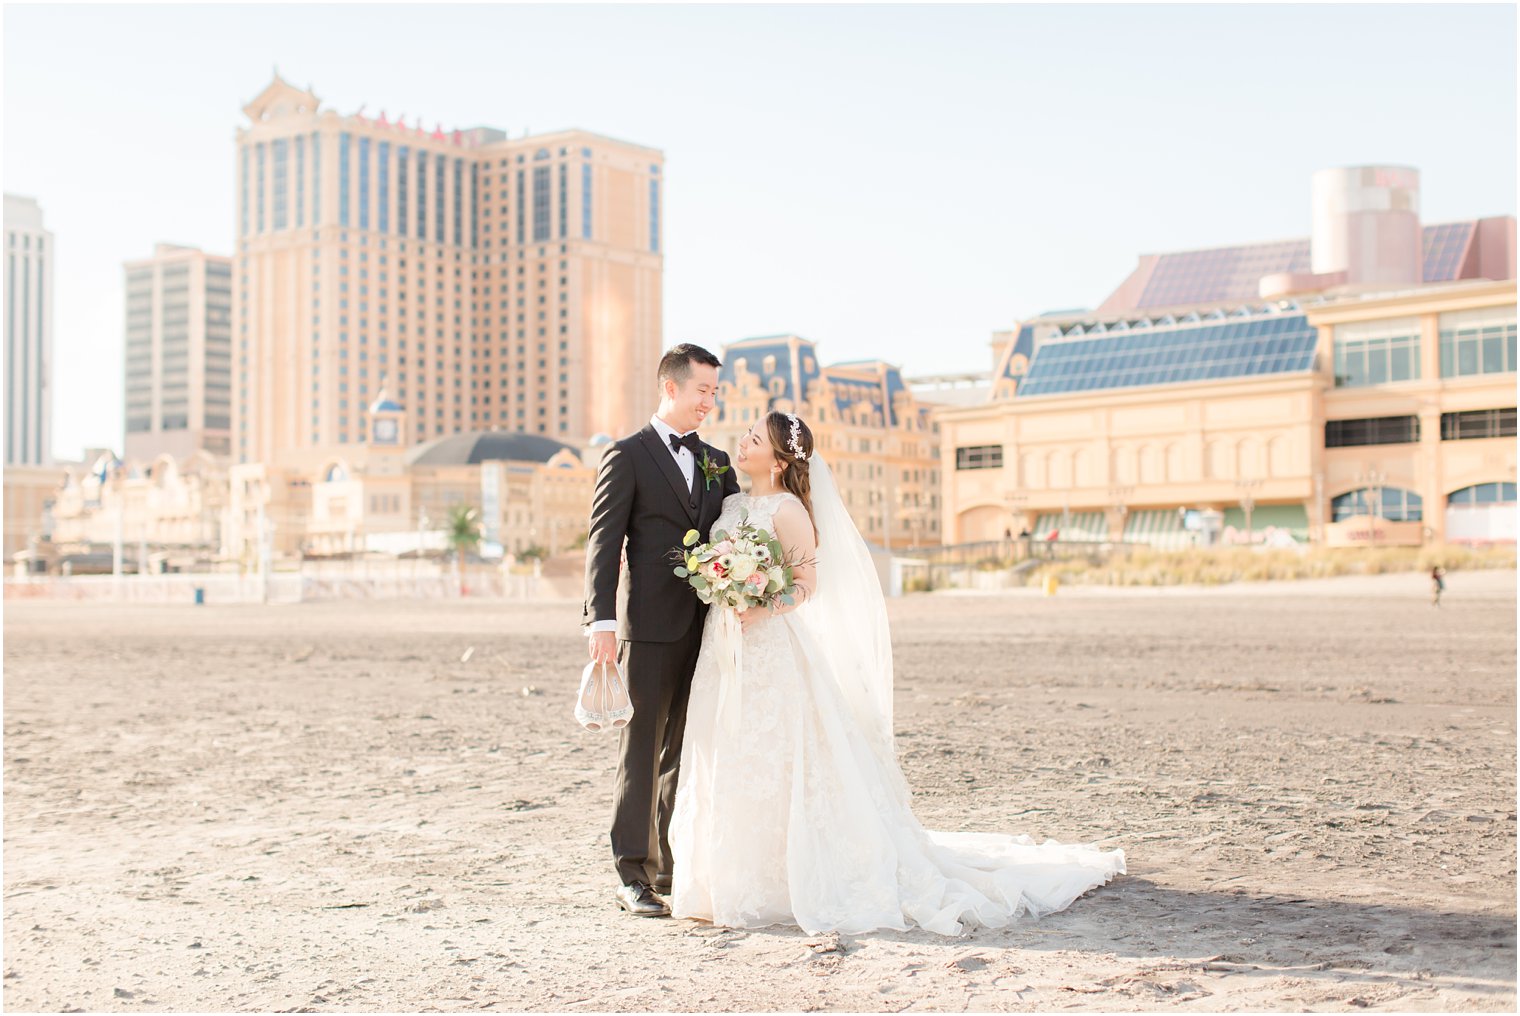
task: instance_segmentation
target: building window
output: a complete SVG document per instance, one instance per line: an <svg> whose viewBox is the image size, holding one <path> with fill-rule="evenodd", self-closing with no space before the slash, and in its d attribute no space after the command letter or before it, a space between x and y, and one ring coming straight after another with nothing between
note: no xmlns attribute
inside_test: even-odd
<svg viewBox="0 0 1520 1016"><path fill-rule="evenodd" d="M378 143L378 189L377 193L378 215L377 229L383 233L389 230L389 189L390 167L390 143L383 141Z"/></svg>
<svg viewBox="0 0 1520 1016"><path fill-rule="evenodd" d="M300 135L295 138L295 223L298 228L304 225L305 171L305 135Z"/></svg>
<svg viewBox="0 0 1520 1016"><path fill-rule="evenodd" d="M1514 504L1517 499L1517 485L1513 482L1491 482L1467 487L1451 493L1447 500L1449 505L1466 504Z"/></svg>
<svg viewBox="0 0 1520 1016"><path fill-rule="evenodd" d="M1439 320L1441 377L1453 377L1514 372L1516 368L1516 348L1517 332L1515 307L1507 307L1441 314Z"/></svg>
<svg viewBox="0 0 1520 1016"><path fill-rule="evenodd" d="M1389 417L1327 421L1325 443L1327 448L1413 443L1420 441L1419 417L1411 415Z"/></svg>
<svg viewBox="0 0 1520 1016"><path fill-rule="evenodd" d="M582 222L581 235L583 239L591 239L592 235L592 167L590 163L583 163L582 168ZM585 150L588 158L590 150Z"/></svg>
<svg viewBox="0 0 1520 1016"><path fill-rule="evenodd" d="M453 193L454 197L453 234L453 244L460 247L463 243L462 214L463 204L463 161L456 158L453 162Z"/></svg>
<svg viewBox="0 0 1520 1016"><path fill-rule="evenodd" d="M533 207L532 211L533 231L533 240L537 242L549 239L551 235L551 191L550 168L546 166L534 168L533 175Z"/></svg>
<svg viewBox="0 0 1520 1016"><path fill-rule="evenodd" d="M288 141L284 139L276 139L271 143L273 159L273 192L272 227L276 232L287 228L288 146Z"/></svg>
<svg viewBox="0 0 1520 1016"><path fill-rule="evenodd" d="M1418 318L1406 318L1335 326L1334 340L1335 387L1357 387L1420 379L1420 328Z"/></svg>
<svg viewBox="0 0 1520 1016"><path fill-rule="evenodd" d="M559 196L558 219L558 236L562 239L567 238L568 226L568 165L561 162L558 167L558 184Z"/></svg>
<svg viewBox="0 0 1520 1016"><path fill-rule="evenodd" d="M472 164L471 171L471 232L470 243L471 247L478 247L478 233L480 182L479 164Z"/></svg>
<svg viewBox="0 0 1520 1016"><path fill-rule="evenodd" d="M1362 489L1348 492L1332 499L1332 521L1339 522L1353 517L1372 515L1391 521L1422 521L1422 503L1419 495L1411 491L1390 487Z"/></svg>
<svg viewBox="0 0 1520 1016"><path fill-rule="evenodd" d="M320 199L322 187L320 134L314 132L312 136L312 175L313 179L312 194L312 223L314 227L320 225Z"/></svg>
<svg viewBox="0 0 1520 1016"><path fill-rule="evenodd" d="M659 205L660 195L658 179L650 179L649 184L650 226L650 250L655 253L660 251L660 213Z"/></svg>
<svg viewBox="0 0 1520 1016"><path fill-rule="evenodd" d="M426 203L427 181L427 152L419 150L417 154L417 185L418 189L416 231L416 238L426 240Z"/></svg>
<svg viewBox="0 0 1520 1016"><path fill-rule="evenodd" d="M399 235L405 235L408 212L409 172L410 147L406 146L399 146L397 150L397 231Z"/></svg>
<svg viewBox="0 0 1520 1016"><path fill-rule="evenodd" d="M441 245L446 242L445 193L444 189L447 159L444 155L437 155L435 165L435 190L434 194L435 210L435 241Z"/></svg>
<svg viewBox="0 0 1520 1016"><path fill-rule="evenodd" d="M516 206L515 211L517 218L517 230L516 241L520 246L526 242L526 235L525 231L527 218L525 192L525 172L519 168L516 173Z"/></svg>
<svg viewBox="0 0 1520 1016"><path fill-rule="evenodd" d="M1516 407L1494 409L1443 413L1441 420L1441 437L1442 441L1510 437L1516 437Z"/></svg>
<svg viewBox="0 0 1520 1016"><path fill-rule="evenodd" d="M990 469L1003 468L1003 447L998 445L960 447L956 448L956 470Z"/></svg>
<svg viewBox="0 0 1520 1016"><path fill-rule="evenodd" d="M346 227L350 224L350 161L351 135L347 132L341 132L340 137L339 168L339 199L340 225Z"/></svg>
<svg viewBox="0 0 1520 1016"><path fill-rule="evenodd" d="M257 175L257 231L262 234L265 229L265 166L266 156L264 143L256 145Z"/></svg>
<svg viewBox="0 0 1520 1016"><path fill-rule="evenodd" d="M370 195L371 149L370 139L362 136L359 140L359 228L365 230L370 229Z"/></svg>

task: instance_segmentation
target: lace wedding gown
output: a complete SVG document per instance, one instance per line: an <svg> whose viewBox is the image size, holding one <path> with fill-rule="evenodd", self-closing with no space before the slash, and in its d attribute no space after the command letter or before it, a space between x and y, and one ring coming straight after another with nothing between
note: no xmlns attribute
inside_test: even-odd
<svg viewBox="0 0 1520 1016"><path fill-rule="evenodd" d="M669 833L674 859L672 913L732 928L792 924L810 933L919 928L955 936L967 925L1000 928L1025 915L1038 916L1067 908L1080 895L1125 871L1124 853L1011 835L928 832L917 821L890 739L856 714L831 674L804 607L764 621L742 637L742 667L737 681L726 678L718 657L725 649L719 609L709 610L689 698L678 791ZM714 529L732 529L745 509L752 524L773 532L772 516L789 492L757 498L741 493L728 497Z"/></svg>

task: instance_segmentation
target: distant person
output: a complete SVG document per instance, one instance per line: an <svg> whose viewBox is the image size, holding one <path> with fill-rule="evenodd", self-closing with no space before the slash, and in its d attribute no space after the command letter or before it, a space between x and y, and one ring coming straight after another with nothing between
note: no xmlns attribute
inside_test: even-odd
<svg viewBox="0 0 1520 1016"><path fill-rule="evenodd" d="M1442 593L1444 592L1444 569L1439 566L1434 566L1431 571L1432 602L1434 606L1439 607Z"/></svg>

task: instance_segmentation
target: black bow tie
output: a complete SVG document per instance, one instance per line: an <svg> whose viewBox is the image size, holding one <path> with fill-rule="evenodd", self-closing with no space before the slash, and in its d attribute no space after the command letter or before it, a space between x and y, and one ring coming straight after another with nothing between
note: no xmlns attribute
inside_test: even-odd
<svg viewBox="0 0 1520 1016"><path fill-rule="evenodd" d="M668 435L668 440L673 452L678 452L682 445L689 449L695 459L701 442L697 434L694 430L682 437L672 433Z"/></svg>

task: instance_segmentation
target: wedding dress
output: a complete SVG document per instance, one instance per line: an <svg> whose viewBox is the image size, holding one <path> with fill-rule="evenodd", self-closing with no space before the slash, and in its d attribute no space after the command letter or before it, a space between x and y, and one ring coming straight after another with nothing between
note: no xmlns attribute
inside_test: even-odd
<svg viewBox="0 0 1520 1016"><path fill-rule="evenodd" d="M677 796L669 833L674 862L671 914L734 928L792 924L810 933L918 928L956 936L968 925L995 928L1064 909L1082 894L1125 871L1124 853L1005 834L927 832L912 813L908 786L897 763L891 735L891 658L884 602L868 551L840 499L826 465L816 453L810 461L815 522L819 531L816 594L796 611L766 619L742 635L720 607L709 610L689 698ZM774 533L773 516L790 492L755 498L743 493L728 496L714 530L731 529L745 512L750 523Z"/></svg>

